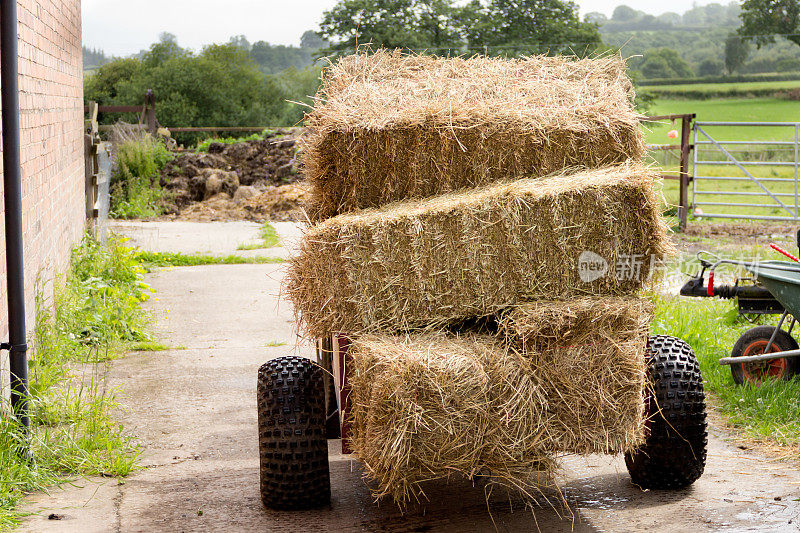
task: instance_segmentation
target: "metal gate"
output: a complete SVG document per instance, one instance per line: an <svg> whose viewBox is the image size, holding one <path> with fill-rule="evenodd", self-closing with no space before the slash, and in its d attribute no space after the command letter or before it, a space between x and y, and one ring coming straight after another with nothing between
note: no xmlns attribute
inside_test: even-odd
<svg viewBox="0 0 800 533"><path fill-rule="evenodd" d="M718 218L783 221L800 221L800 208L798 198L798 135L800 131L800 122L697 122L693 126L694 134L692 195L692 212L696 218ZM734 130L736 139L762 139L771 137L779 140L722 140Z"/></svg>

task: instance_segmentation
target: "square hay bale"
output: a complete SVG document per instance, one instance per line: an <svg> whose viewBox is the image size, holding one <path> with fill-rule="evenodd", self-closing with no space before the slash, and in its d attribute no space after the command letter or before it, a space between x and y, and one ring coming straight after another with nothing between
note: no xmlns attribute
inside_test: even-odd
<svg viewBox="0 0 800 533"><path fill-rule="evenodd" d="M437 326L493 314L525 301L573 296L634 294L645 285L652 259L660 260L671 248L653 188L654 174L641 166L622 166L540 179L521 180L335 217L310 228L301 243L299 254L291 260L287 289L305 333L316 338L331 332L393 331ZM617 269L619 264L636 263L631 268ZM593 270L586 271L587 253Z"/></svg>
<svg viewBox="0 0 800 533"><path fill-rule="evenodd" d="M354 339L349 349L352 365L349 372L351 412L351 447L364 464L367 477L376 482L375 497L390 495L401 505L423 496L421 483L458 474L471 478L490 472L497 483L529 493L536 487L547 484L556 465L541 447L542 430L546 425L543 393L530 374L523 371L524 363L518 354L507 351L499 341L489 336L468 335L460 338L439 333L409 337L370 335Z"/></svg>
<svg viewBox="0 0 800 533"><path fill-rule="evenodd" d="M458 473L470 478L490 471L495 482L530 495L538 487L552 483L556 453L618 453L632 450L644 441L645 346L651 307L647 301L631 298L583 298L525 304L501 316L497 335L467 333L460 336L438 332L401 336L370 334L353 339L350 349L352 448L365 465L367 476L377 483L376 496L391 495L401 504L420 496L422 482Z"/></svg>
<svg viewBox="0 0 800 533"><path fill-rule="evenodd" d="M538 56L511 60L496 58L438 58L381 51L370 54L361 53L344 58L325 70L313 110L306 117L307 132L303 141L305 172L313 187L313 199L308 210L315 221L359 208L374 207L394 201L438 195L453 190L484 185L513 176L541 177L574 166L594 168L640 158L645 154L645 144L639 128L639 116L632 107L633 87L625 72L625 61L611 55L588 59Z"/></svg>
<svg viewBox="0 0 800 533"><path fill-rule="evenodd" d="M607 454L620 453L632 450L644 442L644 399L647 382L645 354L648 328L653 315L653 307L649 301L635 297L592 297L538 302L523 304L503 314L499 321L499 332L509 346L521 352L527 364L527 370L535 376L547 396L548 423L542 430L548 449L581 454L602 453Z"/></svg>

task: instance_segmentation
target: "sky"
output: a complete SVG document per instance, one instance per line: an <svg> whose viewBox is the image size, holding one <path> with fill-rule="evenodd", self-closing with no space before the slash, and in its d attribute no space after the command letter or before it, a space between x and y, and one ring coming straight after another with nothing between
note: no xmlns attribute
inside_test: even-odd
<svg viewBox="0 0 800 533"><path fill-rule="evenodd" d="M138 52L157 40L160 33L165 31L175 34L181 46L199 50L203 45L218 42L227 42L232 35L244 34L250 42L264 40L272 44L299 45L300 36L308 29L317 29L323 12L336 4L335 0L88 0L82 0L83 40L85 47L102 49L108 55L123 56ZM581 15L597 10L609 16L616 6L623 3L635 9L655 15L668 11L681 13L691 8L694 4L703 5L711 2L707 0L672 0L666 10L664 0L578 0ZM717 0L725 4L729 0Z"/></svg>

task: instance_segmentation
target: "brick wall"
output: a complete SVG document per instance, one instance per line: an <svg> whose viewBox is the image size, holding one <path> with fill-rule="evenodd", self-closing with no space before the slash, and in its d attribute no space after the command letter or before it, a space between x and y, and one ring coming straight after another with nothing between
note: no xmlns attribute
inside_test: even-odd
<svg viewBox="0 0 800 533"><path fill-rule="evenodd" d="M81 0L18 0L19 66L23 226L27 328L32 330L34 309L34 286L38 275L46 281L66 266L71 248L82 236L84 229L83 101L82 92ZM7 341L6 266L3 221L4 214L0 214L0 338ZM0 354L0 386L7 397L8 363L7 351ZM0 213L4 210L0 201Z"/></svg>

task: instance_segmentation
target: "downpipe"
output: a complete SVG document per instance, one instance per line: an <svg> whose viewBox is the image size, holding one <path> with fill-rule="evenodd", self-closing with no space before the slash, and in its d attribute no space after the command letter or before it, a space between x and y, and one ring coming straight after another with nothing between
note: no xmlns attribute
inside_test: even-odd
<svg viewBox="0 0 800 533"><path fill-rule="evenodd" d="M17 0L0 0L0 106L2 115L3 178L4 190L5 230L9 342L0 344L1 348L10 352L11 403L12 415L16 417L26 431L29 425L27 342L26 336L23 255L21 184L18 67Z"/></svg>

